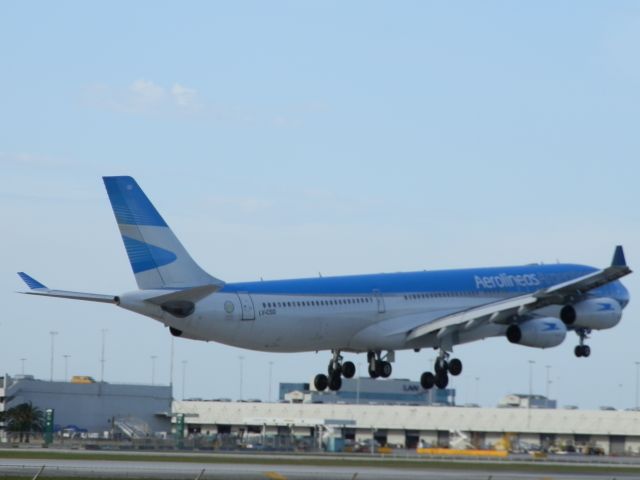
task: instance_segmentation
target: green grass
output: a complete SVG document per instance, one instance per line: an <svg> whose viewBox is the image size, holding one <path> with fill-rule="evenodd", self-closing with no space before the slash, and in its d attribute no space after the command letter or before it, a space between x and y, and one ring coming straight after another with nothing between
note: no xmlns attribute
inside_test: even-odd
<svg viewBox="0 0 640 480"><path fill-rule="evenodd" d="M480 471L487 470L502 472L524 472L566 474L605 473L636 474L640 475L640 466L634 466L603 464L565 464L538 462L526 462L474 461L448 459L444 460L426 458L422 457L401 459L384 457L343 458L335 457L328 458L316 457L298 457L294 455L283 457L275 457L257 454L248 455L220 454L178 454L156 455L146 454L54 451L48 450L0 450L0 459L37 459L125 461L152 462L156 463L169 462L181 462L211 464L225 464L234 463L259 464L272 466L285 465L300 465L324 467L332 466L351 467L376 467L423 469L472 470Z"/></svg>

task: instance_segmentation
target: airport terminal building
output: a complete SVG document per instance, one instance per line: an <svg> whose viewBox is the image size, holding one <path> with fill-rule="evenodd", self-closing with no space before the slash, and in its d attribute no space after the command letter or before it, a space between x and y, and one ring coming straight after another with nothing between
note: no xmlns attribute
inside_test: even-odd
<svg viewBox="0 0 640 480"><path fill-rule="evenodd" d="M320 438L327 435L344 440L348 444L370 444L411 449L418 447L495 448L527 449L566 446L618 455L640 453L640 411L558 409L553 401L537 395L509 395L495 408L479 408L475 406L454 406L455 391L440 390L438 394L415 389L413 383L407 380L354 379L346 383L343 392L316 392L303 383L282 384L280 390L283 400L277 403L265 403L258 401L232 401L228 399L172 401L171 386L114 384L89 380L85 382L49 382L26 376L6 377L0 379L0 409L8 409L21 403L30 402L42 409L55 408L55 423L61 428L72 425L86 432L86 438L113 438L116 433L122 438L164 438L184 423L182 435L200 448L215 448L223 438L232 438L235 445L258 444L268 439L277 439L271 445L306 445L310 448L320 448Z"/></svg>
<svg viewBox="0 0 640 480"><path fill-rule="evenodd" d="M507 438L512 445L525 445L529 448L569 445L577 447L594 447L607 454L640 454L640 411L595 411L540 408L485 408L408 405L389 405L351 404L226 402L206 401L174 401L173 414L183 414L189 435L214 436L218 434L233 434L241 436L247 434L278 435L317 438L319 431L330 425L347 441L367 443L374 439L377 444L411 449L420 446L448 447L459 438L469 439L467 447L482 448L495 448Z"/></svg>

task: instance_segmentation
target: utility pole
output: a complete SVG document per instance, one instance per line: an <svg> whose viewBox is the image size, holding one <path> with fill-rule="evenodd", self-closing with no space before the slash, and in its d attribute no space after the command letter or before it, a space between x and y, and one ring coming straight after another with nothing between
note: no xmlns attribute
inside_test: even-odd
<svg viewBox="0 0 640 480"><path fill-rule="evenodd" d="M49 333L51 337L51 343L50 348L51 352L50 365L50 381L53 381L54 363L54 339L56 335L60 332L54 331L50 331Z"/></svg>

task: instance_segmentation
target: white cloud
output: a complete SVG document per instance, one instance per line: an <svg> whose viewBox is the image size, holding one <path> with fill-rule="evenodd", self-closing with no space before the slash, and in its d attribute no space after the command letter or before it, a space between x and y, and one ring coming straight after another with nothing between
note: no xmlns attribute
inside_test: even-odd
<svg viewBox="0 0 640 480"><path fill-rule="evenodd" d="M171 88L171 93L174 102L177 107L182 108L199 108L199 103L197 97L197 92L195 89L184 86L177 83Z"/></svg>
<svg viewBox="0 0 640 480"><path fill-rule="evenodd" d="M327 107L321 102L313 102L284 106L280 108L268 108L225 104L207 99L196 89L178 82L173 82L169 87L145 78L138 78L126 86L117 86L101 83L96 83L85 87L83 93L83 101L88 107L129 114L140 115L183 116L195 115L221 123L268 126L274 128L297 128L303 125L304 116L321 114L327 111Z"/></svg>
<svg viewBox="0 0 640 480"><path fill-rule="evenodd" d="M8 152L0 152L0 165L8 166L8 165L32 167L58 167L70 165L71 162L45 155L22 152L16 152L12 153Z"/></svg>
<svg viewBox="0 0 640 480"><path fill-rule="evenodd" d="M178 112L191 111L199 109L198 93L196 89L176 83L170 88L165 87L150 80L141 78L134 81L126 88L109 86L104 84L96 84L88 86L84 91L85 102L92 107L133 114L174 114Z"/></svg>
<svg viewBox="0 0 640 480"><path fill-rule="evenodd" d="M130 85L129 90L131 93L134 101L140 103L149 105L162 103L166 97L166 93L164 88L150 81L141 79L135 81Z"/></svg>

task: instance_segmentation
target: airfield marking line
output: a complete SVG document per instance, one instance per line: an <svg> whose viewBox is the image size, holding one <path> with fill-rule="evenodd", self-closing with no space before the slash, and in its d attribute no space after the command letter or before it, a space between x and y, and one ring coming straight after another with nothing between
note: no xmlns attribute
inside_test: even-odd
<svg viewBox="0 0 640 480"><path fill-rule="evenodd" d="M277 472L266 472L265 475L268 479L273 480L287 480L287 478L283 475Z"/></svg>

